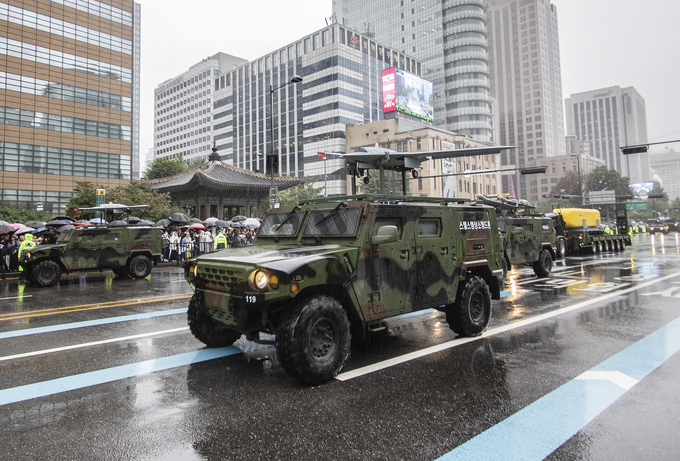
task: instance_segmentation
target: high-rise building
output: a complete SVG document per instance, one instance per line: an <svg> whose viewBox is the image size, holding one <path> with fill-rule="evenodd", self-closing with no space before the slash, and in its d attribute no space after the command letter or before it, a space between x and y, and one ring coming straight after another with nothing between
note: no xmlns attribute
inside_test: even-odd
<svg viewBox="0 0 680 461"><path fill-rule="evenodd" d="M88 181L110 188L128 183L139 166L138 128L139 124L139 72L140 6L131 0L114 1L116 6L95 0L68 0L34 1L14 0L0 4L0 204L60 213L73 195L74 184L79 181Z"/></svg>
<svg viewBox="0 0 680 461"><path fill-rule="evenodd" d="M496 111L500 125L499 144L517 146L513 150L501 152L502 165L514 165L518 168L545 166L550 156L565 156L564 116L562 96L559 44L556 7L547 0L488 0L487 22L492 94L497 101ZM518 176L514 177L514 185L517 196L535 202L541 197L539 186L544 175ZM509 176L504 176L503 191L509 191Z"/></svg>
<svg viewBox="0 0 680 461"><path fill-rule="evenodd" d="M483 0L333 0L333 19L339 22L404 53L411 54L422 62L422 77L434 83L434 111L435 125L453 132L467 135L478 141L495 142L492 102L489 92L489 75L487 51L486 5Z"/></svg>
<svg viewBox="0 0 680 461"><path fill-rule="evenodd" d="M327 195L344 195L346 191L346 173L334 173L344 167L344 161L336 156L325 160L318 156L318 152L346 152L345 124L363 124L385 119L383 112L383 70L395 67L417 75L422 66L418 60L337 24L333 24L239 67L223 73L214 79L213 139L223 160L232 166L265 173L265 158L272 150L277 162L275 173L280 176L295 176L320 188L327 184ZM303 79L298 84L293 81L296 75Z"/></svg>
<svg viewBox="0 0 680 461"><path fill-rule="evenodd" d="M680 153L671 148L667 147L658 146L649 152L649 160L651 172L650 182L653 180L659 182L668 196L670 202L680 197Z"/></svg>
<svg viewBox="0 0 680 461"><path fill-rule="evenodd" d="M623 156L619 148L622 147L648 143L645 101L633 87L622 88L618 86L611 87L574 94L565 100L567 128L567 134L576 136L578 139L590 141L594 147L592 154L595 158L603 160L610 169L615 169L623 176L629 176L632 183L649 181L651 178L648 153Z"/></svg>
<svg viewBox="0 0 680 461"><path fill-rule="evenodd" d="M223 53L218 53L192 66L188 71L161 84L156 88L154 98L154 157L191 159L208 156L212 145L212 135L213 79L217 76L247 63L247 60Z"/></svg>

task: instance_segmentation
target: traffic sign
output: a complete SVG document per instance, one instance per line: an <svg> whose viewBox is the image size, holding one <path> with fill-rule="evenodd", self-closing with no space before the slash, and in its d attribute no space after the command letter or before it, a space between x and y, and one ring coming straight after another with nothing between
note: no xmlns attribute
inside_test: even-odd
<svg viewBox="0 0 680 461"><path fill-rule="evenodd" d="M645 202L627 202L626 205L626 209L629 210L646 210L647 208L647 203Z"/></svg>

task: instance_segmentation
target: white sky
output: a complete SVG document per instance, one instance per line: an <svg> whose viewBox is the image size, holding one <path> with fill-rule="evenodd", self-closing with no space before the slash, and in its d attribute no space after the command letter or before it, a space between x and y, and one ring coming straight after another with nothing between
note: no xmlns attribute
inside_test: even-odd
<svg viewBox="0 0 680 461"><path fill-rule="evenodd" d="M676 30L680 15L680 0L657 0L647 3L633 0L552 0L558 9L563 99L573 94L611 86L634 87L646 101L649 142L656 142L680 139L680 118L676 115L680 109L680 48ZM326 26L325 18L332 14L332 0L298 0L291 2L276 0L237 1L233 0L136 0L142 6L142 31L141 118L140 155L144 158L153 144L153 91L159 84L184 72L197 62L220 51L249 60L253 60ZM674 144L676 151L680 145Z"/></svg>

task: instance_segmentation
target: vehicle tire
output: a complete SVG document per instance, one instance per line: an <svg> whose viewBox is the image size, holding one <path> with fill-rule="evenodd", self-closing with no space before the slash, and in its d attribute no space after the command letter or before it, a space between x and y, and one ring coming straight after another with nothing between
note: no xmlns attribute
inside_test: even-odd
<svg viewBox="0 0 680 461"><path fill-rule="evenodd" d="M556 240L556 259L557 259L561 260L566 258L567 251L566 242L564 238L559 236Z"/></svg>
<svg viewBox="0 0 680 461"><path fill-rule="evenodd" d="M302 302L285 316L277 329L276 340L276 350L278 359L284 370L297 379L306 384L319 384L330 380L336 376L349 356L351 337L350 325L345 310L337 300L328 296L315 296Z"/></svg>
<svg viewBox="0 0 680 461"><path fill-rule="evenodd" d="M115 274L120 277L129 277L130 275L129 271L127 266L124 266L112 269Z"/></svg>
<svg viewBox="0 0 680 461"><path fill-rule="evenodd" d="M231 345L242 336L241 333L229 329L221 323L214 320L210 317L206 310L203 292L196 291L192 297L189 303L187 314L188 325L194 337L205 344L209 347L222 347Z"/></svg>
<svg viewBox="0 0 680 461"><path fill-rule="evenodd" d="M26 278L36 285L43 287L52 286L59 282L61 275L61 267L55 261L47 260L39 263L31 272L30 277Z"/></svg>
<svg viewBox="0 0 680 461"><path fill-rule="evenodd" d="M483 279L477 276L471 276L466 282L463 290L457 302L446 309L446 318L450 328L456 333L461 336L469 337L481 335L486 329L490 320L492 304L491 303L491 294L487 284Z"/></svg>
<svg viewBox="0 0 680 461"><path fill-rule="evenodd" d="M533 268L535 273L537 277L541 278L545 277L549 277L551 272L552 266L552 259L550 254L548 250L542 249L538 261L533 263Z"/></svg>
<svg viewBox="0 0 680 461"><path fill-rule="evenodd" d="M128 270L130 275L134 278L144 278L148 276L151 271L152 263L150 259L146 256L142 255L138 255L131 259L128 265Z"/></svg>
<svg viewBox="0 0 680 461"><path fill-rule="evenodd" d="M619 243L620 251L623 252L624 252L626 248L626 244L625 240L620 240Z"/></svg>

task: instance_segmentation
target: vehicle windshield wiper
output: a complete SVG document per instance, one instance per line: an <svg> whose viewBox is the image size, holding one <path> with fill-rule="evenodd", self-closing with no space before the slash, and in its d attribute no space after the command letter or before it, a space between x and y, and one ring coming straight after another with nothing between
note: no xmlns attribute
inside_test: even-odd
<svg viewBox="0 0 680 461"><path fill-rule="evenodd" d="M297 204L291 211L287 217L280 223L279 222L279 226L277 229L277 231L289 220L293 217L294 214L301 209Z"/></svg>
<svg viewBox="0 0 680 461"><path fill-rule="evenodd" d="M346 207L348 203L344 202L340 202L329 214L325 216L317 222L316 221L315 226L318 226L333 216L338 213L339 209L342 207Z"/></svg>

